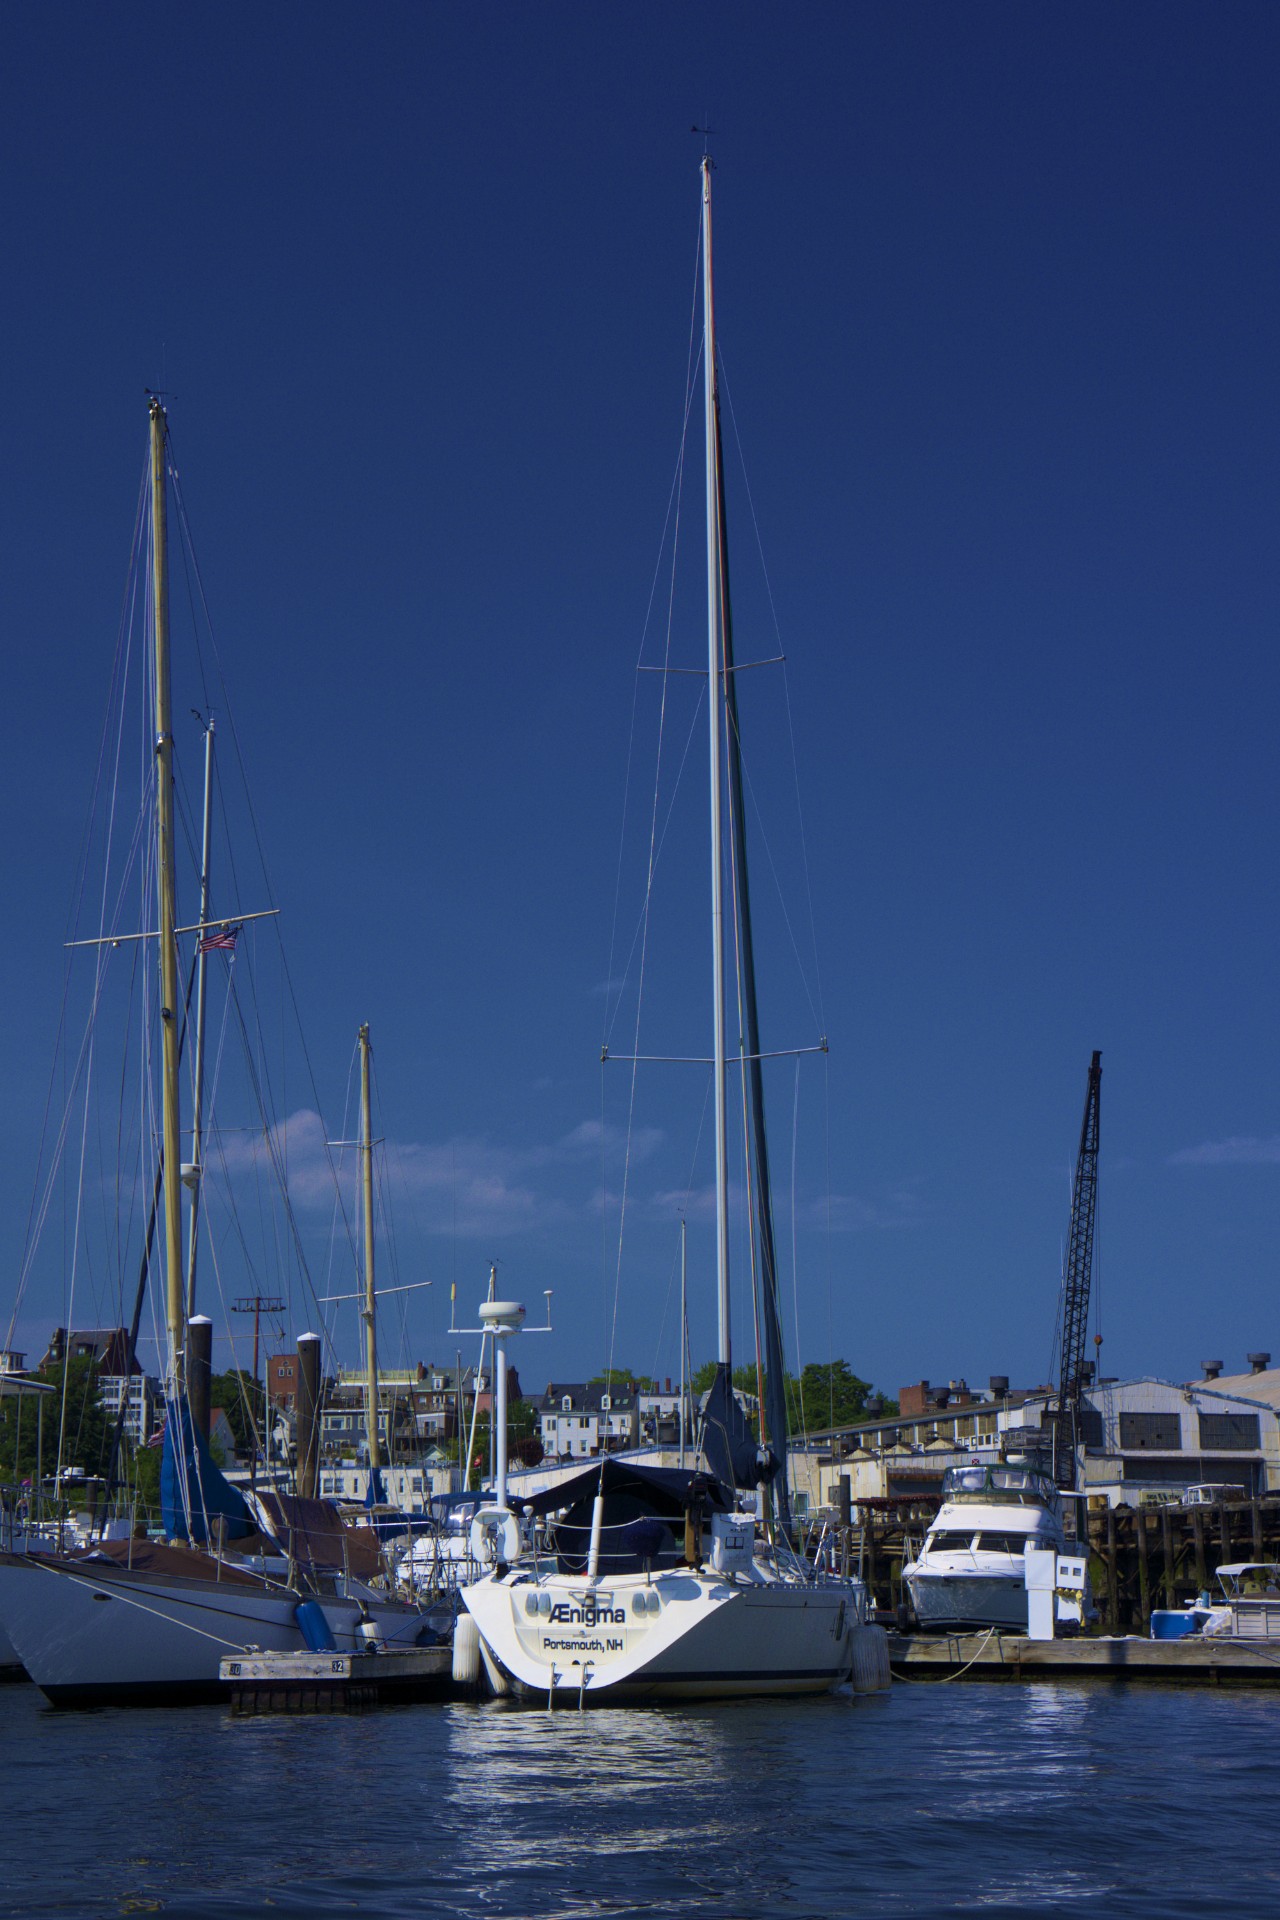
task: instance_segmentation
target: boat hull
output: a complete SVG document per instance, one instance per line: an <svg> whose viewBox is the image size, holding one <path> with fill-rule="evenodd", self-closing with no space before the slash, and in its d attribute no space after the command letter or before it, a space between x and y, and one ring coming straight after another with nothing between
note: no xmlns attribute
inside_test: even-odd
<svg viewBox="0 0 1280 1920"><path fill-rule="evenodd" d="M486 1580L464 1590L463 1600L476 1621L485 1651L506 1682L521 1694L545 1700L560 1695L618 1700L752 1696L827 1692L850 1678L853 1632L863 1618L863 1591L853 1586L736 1582L688 1573L654 1579L614 1579L591 1591L581 1580L541 1582ZM636 1612L636 1594L657 1595L657 1612ZM550 1606L550 1613L526 1611L530 1593Z"/></svg>
<svg viewBox="0 0 1280 1920"><path fill-rule="evenodd" d="M924 1631L995 1628L1026 1632L1028 1622L1027 1594L1022 1574L928 1572L922 1569L909 1569L904 1576L920 1626Z"/></svg>
<svg viewBox="0 0 1280 1920"><path fill-rule="evenodd" d="M305 1643L296 1615L298 1596L277 1588L131 1572L115 1565L68 1561L54 1557L0 1555L0 1618L29 1677L55 1706L194 1703L224 1700L227 1693L218 1676L222 1657L254 1649L271 1652L302 1650ZM424 1622L416 1607L374 1603L368 1610L388 1644L414 1644ZM327 1596L320 1603L339 1651L357 1650L362 1616L357 1601Z"/></svg>

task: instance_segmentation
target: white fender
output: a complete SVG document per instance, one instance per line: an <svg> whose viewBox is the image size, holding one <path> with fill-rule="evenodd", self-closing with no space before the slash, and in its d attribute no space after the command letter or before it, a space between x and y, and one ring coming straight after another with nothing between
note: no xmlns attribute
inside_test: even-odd
<svg viewBox="0 0 1280 1920"><path fill-rule="evenodd" d="M480 1655L481 1643L478 1625L470 1614L464 1611L459 1613L455 1623L452 1650L452 1678L454 1683L461 1686L472 1686L478 1682L480 1671Z"/></svg>
<svg viewBox="0 0 1280 1920"><path fill-rule="evenodd" d="M497 1562L512 1564L518 1559L521 1549L521 1538L519 1522L516 1515L507 1508L490 1507L480 1509L472 1520L470 1530L470 1542L472 1553L482 1564L491 1565Z"/></svg>
<svg viewBox="0 0 1280 1920"><path fill-rule="evenodd" d="M854 1694L868 1694L889 1689L892 1683L887 1632L878 1625L868 1624L854 1627L851 1634L851 1681Z"/></svg>

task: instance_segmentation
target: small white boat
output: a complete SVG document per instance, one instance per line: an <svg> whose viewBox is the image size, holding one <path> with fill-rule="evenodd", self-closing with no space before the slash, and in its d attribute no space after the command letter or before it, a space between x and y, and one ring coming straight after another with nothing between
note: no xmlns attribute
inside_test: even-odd
<svg viewBox="0 0 1280 1920"><path fill-rule="evenodd" d="M1072 1550L1064 1532L1058 1492L1049 1476L1034 1468L993 1461L949 1469L944 1476L941 1509L927 1532L920 1555L903 1573L919 1625L925 1631L993 1627L1025 1632L1028 1618L1024 1555L1028 1547L1059 1552Z"/></svg>

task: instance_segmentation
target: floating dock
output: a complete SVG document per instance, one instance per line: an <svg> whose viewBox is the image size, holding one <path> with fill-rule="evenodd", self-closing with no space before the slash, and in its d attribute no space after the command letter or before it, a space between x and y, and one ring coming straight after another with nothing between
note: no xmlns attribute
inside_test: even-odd
<svg viewBox="0 0 1280 1920"><path fill-rule="evenodd" d="M1152 1640L1134 1636L1033 1640L1021 1635L979 1633L890 1636L890 1666L896 1679L927 1682L954 1678L1071 1681L1087 1680L1154 1681L1227 1686L1280 1686L1280 1640L1269 1642L1224 1636L1190 1636L1175 1640Z"/></svg>
<svg viewBox="0 0 1280 1920"><path fill-rule="evenodd" d="M323 1714L358 1712L380 1705L441 1698L453 1691L449 1645L352 1653L291 1652L227 1657L220 1662L220 1678L227 1690L233 1713L247 1715L281 1712Z"/></svg>

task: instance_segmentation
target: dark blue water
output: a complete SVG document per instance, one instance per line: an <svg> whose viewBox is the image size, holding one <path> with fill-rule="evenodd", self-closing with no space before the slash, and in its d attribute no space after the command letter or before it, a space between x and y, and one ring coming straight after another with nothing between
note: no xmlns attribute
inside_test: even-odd
<svg viewBox="0 0 1280 1920"><path fill-rule="evenodd" d="M384 1916L718 1917L999 1915L1238 1916L1273 1912L1280 1886L1280 1695L1128 1687L934 1683L896 1686L890 1698L556 1713L491 1704L412 1707L338 1719L232 1718L220 1709L52 1714L29 1686L0 1688L0 1913L9 1914L215 1916L329 1914Z"/></svg>

